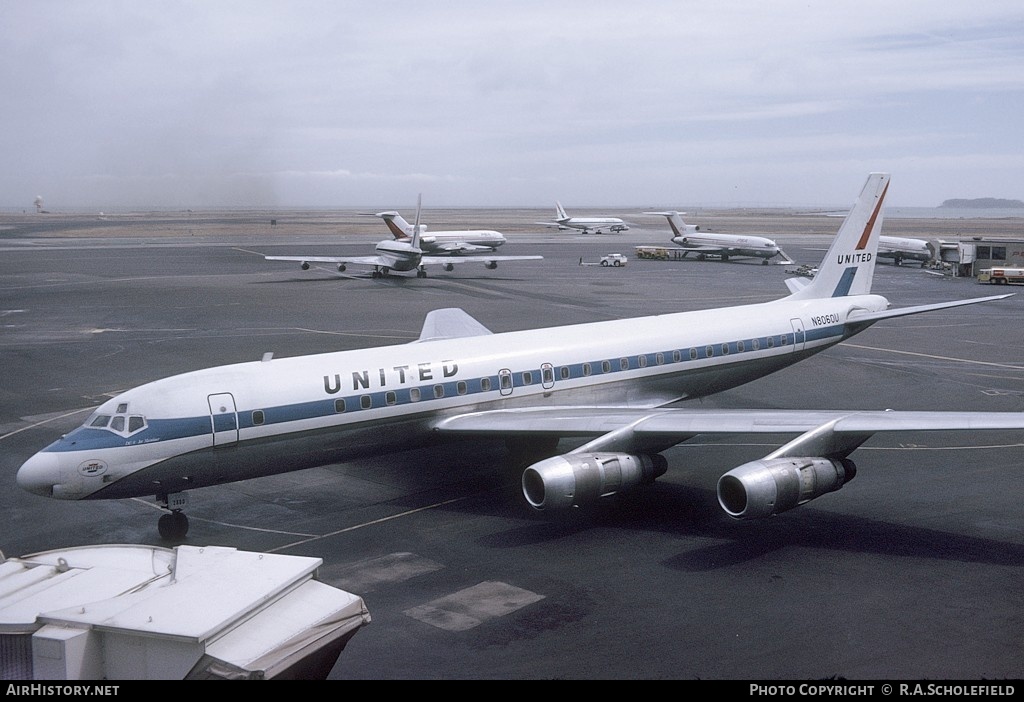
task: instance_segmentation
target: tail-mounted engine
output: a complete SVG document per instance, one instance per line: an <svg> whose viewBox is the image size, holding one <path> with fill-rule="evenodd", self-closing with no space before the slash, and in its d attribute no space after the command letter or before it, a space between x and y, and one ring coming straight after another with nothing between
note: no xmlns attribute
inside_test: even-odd
<svg viewBox="0 0 1024 702"><path fill-rule="evenodd" d="M612 453L582 453L554 456L532 465L525 470L522 478L523 492L530 505L539 510L560 509L591 503L601 498L631 487L652 482L667 471L667 460L659 454L647 455L632 455Z"/></svg>
<svg viewBox="0 0 1024 702"><path fill-rule="evenodd" d="M745 464L726 473L719 479L717 491L720 505L731 516L737 519L749 519L766 517L789 510L827 493L838 490L855 476L856 468L853 462L847 459L807 458L786 457L760 460Z"/></svg>

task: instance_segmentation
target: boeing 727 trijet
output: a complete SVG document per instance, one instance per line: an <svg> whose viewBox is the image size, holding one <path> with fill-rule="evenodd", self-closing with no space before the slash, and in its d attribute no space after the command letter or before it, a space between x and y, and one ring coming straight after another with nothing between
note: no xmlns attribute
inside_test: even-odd
<svg viewBox="0 0 1024 702"><path fill-rule="evenodd" d="M441 309L428 313L418 340L412 343L242 363L193 371L142 385L102 402L84 424L30 457L17 472L17 485L33 494L65 500L119 499L153 495L166 510L158 525L164 538L182 538L187 531L185 490L378 455L454 436L502 437L529 447L534 455L522 476L523 496L536 509L557 509L586 504L655 479L669 467L660 452L700 434L790 434L796 437L767 455L726 472L718 481L718 500L725 513L736 519L768 517L840 489L856 472L849 455L876 432L1024 429L1024 412L801 410L711 410L667 405L729 389L793 365L884 320L1002 299L1001 295L897 308L870 290L889 175L871 174L812 280L791 284L789 296L765 303L494 334L460 309ZM583 444L557 455L557 440L576 436Z"/></svg>
<svg viewBox="0 0 1024 702"><path fill-rule="evenodd" d="M493 252L506 243L506 237L496 230L474 230L428 231L427 226L420 224L420 247L424 253L438 255L463 255L469 253ZM396 211L386 211L373 214L384 221L396 240L411 242L414 232L414 225L410 224Z"/></svg>
<svg viewBox="0 0 1024 702"><path fill-rule="evenodd" d="M684 213L676 211L644 212L648 215L660 215L666 217L673 234L671 241L684 249L683 258L692 251L700 261L707 256L713 256L727 262L732 258L745 257L760 258L765 266L770 259L780 255L782 251L773 240L757 236L724 234L700 231L698 226L685 224L681 217ZM792 263L787 260L782 263Z"/></svg>

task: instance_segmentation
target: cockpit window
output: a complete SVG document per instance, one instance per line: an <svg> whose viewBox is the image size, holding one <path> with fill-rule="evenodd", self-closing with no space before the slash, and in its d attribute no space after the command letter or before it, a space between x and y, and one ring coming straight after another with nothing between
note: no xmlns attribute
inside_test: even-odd
<svg viewBox="0 0 1024 702"><path fill-rule="evenodd" d="M128 403L119 403L115 414L96 414L86 421L85 426L91 428L108 430L125 436L129 436L146 428L147 422L144 416L136 414L128 415Z"/></svg>

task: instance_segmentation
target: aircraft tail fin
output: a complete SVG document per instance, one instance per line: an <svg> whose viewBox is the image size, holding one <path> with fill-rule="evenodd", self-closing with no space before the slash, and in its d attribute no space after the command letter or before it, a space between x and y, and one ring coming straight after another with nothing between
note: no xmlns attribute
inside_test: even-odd
<svg viewBox="0 0 1024 702"><path fill-rule="evenodd" d="M890 179L889 173L871 173L868 178L857 200L845 219L811 282L790 295L788 299L812 299L870 294L883 217L883 205Z"/></svg>
<svg viewBox="0 0 1024 702"><path fill-rule="evenodd" d="M665 216L672 231L672 238L684 237L688 234L698 231L699 227L695 225L686 225L681 216L687 213L676 211L660 211L656 212L644 212L644 214Z"/></svg>
<svg viewBox="0 0 1024 702"><path fill-rule="evenodd" d="M411 225L396 211L387 211L383 212L375 213L375 216L380 217L385 223L396 240L399 239L411 237L413 233Z"/></svg>
<svg viewBox="0 0 1024 702"><path fill-rule="evenodd" d="M556 201L556 211L555 220L559 222L561 221L570 219L566 213L560 202Z"/></svg>
<svg viewBox="0 0 1024 702"><path fill-rule="evenodd" d="M421 230L420 220L421 222L421 206L422 194L419 194L418 197L415 218L415 223L412 229L412 240L411 244L414 249L418 249L420 246Z"/></svg>

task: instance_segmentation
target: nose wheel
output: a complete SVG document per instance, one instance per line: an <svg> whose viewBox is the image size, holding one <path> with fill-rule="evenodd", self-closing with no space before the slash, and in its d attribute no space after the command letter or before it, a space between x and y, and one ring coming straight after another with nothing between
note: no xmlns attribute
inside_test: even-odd
<svg viewBox="0 0 1024 702"><path fill-rule="evenodd" d="M184 539L187 534L189 526L189 522L187 517L183 512L177 511L161 515L158 521L158 530L160 535L164 540L175 541Z"/></svg>

